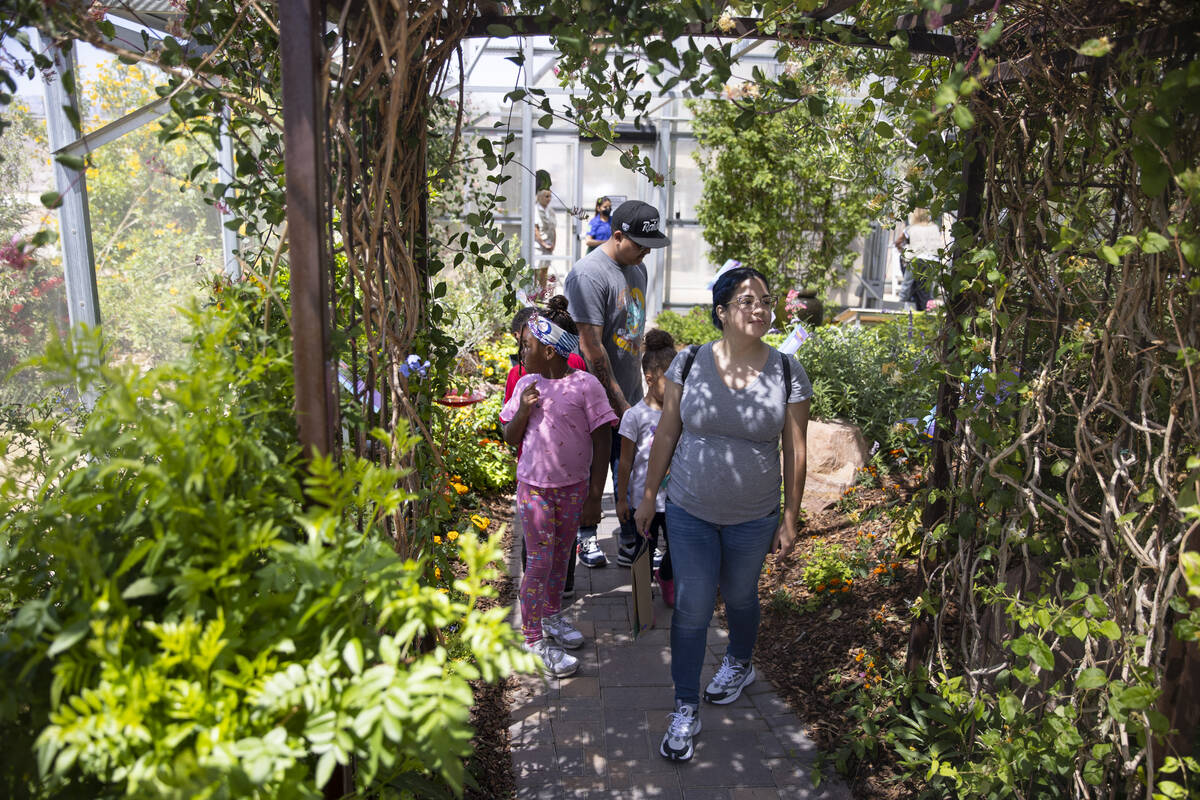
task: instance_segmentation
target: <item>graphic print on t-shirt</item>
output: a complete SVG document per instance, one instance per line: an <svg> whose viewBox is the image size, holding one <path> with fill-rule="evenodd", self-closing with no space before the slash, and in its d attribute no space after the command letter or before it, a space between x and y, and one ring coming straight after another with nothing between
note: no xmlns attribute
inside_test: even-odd
<svg viewBox="0 0 1200 800"><path fill-rule="evenodd" d="M618 307L623 304L626 312L625 326L616 329L613 333L613 343L622 350L637 355L640 350L640 340L642 336L645 320L645 299L641 288L630 288L626 287L617 298Z"/></svg>

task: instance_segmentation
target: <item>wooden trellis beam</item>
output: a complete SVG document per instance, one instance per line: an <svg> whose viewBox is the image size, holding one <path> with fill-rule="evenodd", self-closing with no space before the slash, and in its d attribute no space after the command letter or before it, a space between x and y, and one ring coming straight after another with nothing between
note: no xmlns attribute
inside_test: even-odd
<svg viewBox="0 0 1200 800"><path fill-rule="evenodd" d="M323 174L327 174L323 147L326 125L321 87L323 14L321 0L293 0L279 4L280 38L290 44L281 51L287 217L291 277L290 286L297 423L301 445L306 456L332 453L336 429L336 405L331 359L331 319L328 290L329 265L325 239L326 222Z"/></svg>
<svg viewBox="0 0 1200 800"><path fill-rule="evenodd" d="M711 23L688 23L679 36L702 36L743 39L787 40L795 39L877 49L892 49L888 39L874 39L856 26L828 22L817 18L822 30L816 31L799 26L779 25L774 33L766 33L759 28L760 19L744 17L733 19L733 28L727 32L715 29ZM551 35L559 21L532 15L477 17L468 26L466 38ZM952 57L960 51L962 40L952 36L916 30L903 32L908 36L910 53Z"/></svg>
<svg viewBox="0 0 1200 800"><path fill-rule="evenodd" d="M1110 59L1124 51L1133 48L1144 57L1159 57L1190 48L1196 50L1196 38L1200 31L1200 24L1160 26L1124 36L1114 38L1112 50L1101 58ZM1072 49L1065 49L1046 55L1042 61L1029 54L998 64L986 81L988 84L1020 82L1029 78L1031 74L1050 68L1064 75L1074 74L1094 67L1100 59L1096 57L1082 55Z"/></svg>
<svg viewBox="0 0 1200 800"><path fill-rule="evenodd" d="M979 13L992 10L1005 4L1006 0L959 0L942 7L946 10L939 13L926 10L919 13L902 15L897 22L897 28L906 30L938 28L957 22Z"/></svg>

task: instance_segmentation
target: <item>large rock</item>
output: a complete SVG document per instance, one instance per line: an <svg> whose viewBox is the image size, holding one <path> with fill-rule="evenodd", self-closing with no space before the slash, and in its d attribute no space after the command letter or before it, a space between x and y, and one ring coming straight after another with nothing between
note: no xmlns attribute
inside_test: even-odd
<svg viewBox="0 0 1200 800"><path fill-rule="evenodd" d="M845 490L854 483L856 472L869 462L869 450L860 429L854 424L839 420L811 420L808 427L807 444L807 479L803 507L810 512L820 511L837 501Z"/></svg>

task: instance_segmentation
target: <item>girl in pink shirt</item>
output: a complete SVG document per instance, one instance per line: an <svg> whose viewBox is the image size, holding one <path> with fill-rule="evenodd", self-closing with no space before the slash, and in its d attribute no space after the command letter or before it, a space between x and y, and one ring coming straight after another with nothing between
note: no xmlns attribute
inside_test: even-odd
<svg viewBox="0 0 1200 800"><path fill-rule="evenodd" d="M528 374L520 378L500 414L506 442L522 447L517 466L517 505L528 555L520 590L522 626L527 648L541 657L547 672L560 678L575 672L579 661L562 650L581 647L584 637L563 617L561 596L580 518L586 504L598 512L611 445L610 424L616 420L603 387L593 375L569 367L567 357L578 348L578 331L568 312L566 297L552 297L548 308L531 317L522 335L521 359Z"/></svg>

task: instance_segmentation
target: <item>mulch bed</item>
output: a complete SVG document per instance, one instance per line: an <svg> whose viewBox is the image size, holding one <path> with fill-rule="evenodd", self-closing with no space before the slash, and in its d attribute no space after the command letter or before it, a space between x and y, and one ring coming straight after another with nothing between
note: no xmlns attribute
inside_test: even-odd
<svg viewBox="0 0 1200 800"><path fill-rule="evenodd" d="M467 800L493 800L515 796L516 785L511 756L509 726L509 710L512 698L511 693L516 687L516 679L511 677L501 684L488 684L481 681L472 682L475 700L471 713L471 723L476 732L471 742L474 752L467 765L468 774L473 777L478 787L469 787L464 795ZM513 507L510 497L483 502L484 512L496 526L507 525L503 543L503 551L507 556L513 543L512 527ZM494 584L499 596L480 601L479 608L484 609L501 605L512 606L516 598L517 585L508 574L505 561L499 565L499 575Z"/></svg>
<svg viewBox="0 0 1200 800"><path fill-rule="evenodd" d="M835 507L809 516L793 554L783 565L768 559L768 569L759 586L763 612L755 660L790 706L808 724L808 732L823 753L831 754L857 723L847 714L848 702L837 702L835 692L871 678L856 655L873 658L879 669L890 660L905 658L911 619L907 605L922 591L914 559L899 558L881 544L872 554L900 564L889 580L873 574L856 577L851 590L808 610L815 598L801 578L807 555L819 541L840 545L848 552L853 551L861 535L876 534L875 541L886 541L891 523L884 514L869 520L862 510L885 505L889 501L882 489L859 490L859 522ZM916 795L916 784L900 780L887 751L872 761L857 764L848 778L854 797L873 800L895 800ZM902 502L906 502L912 487L901 485Z"/></svg>

